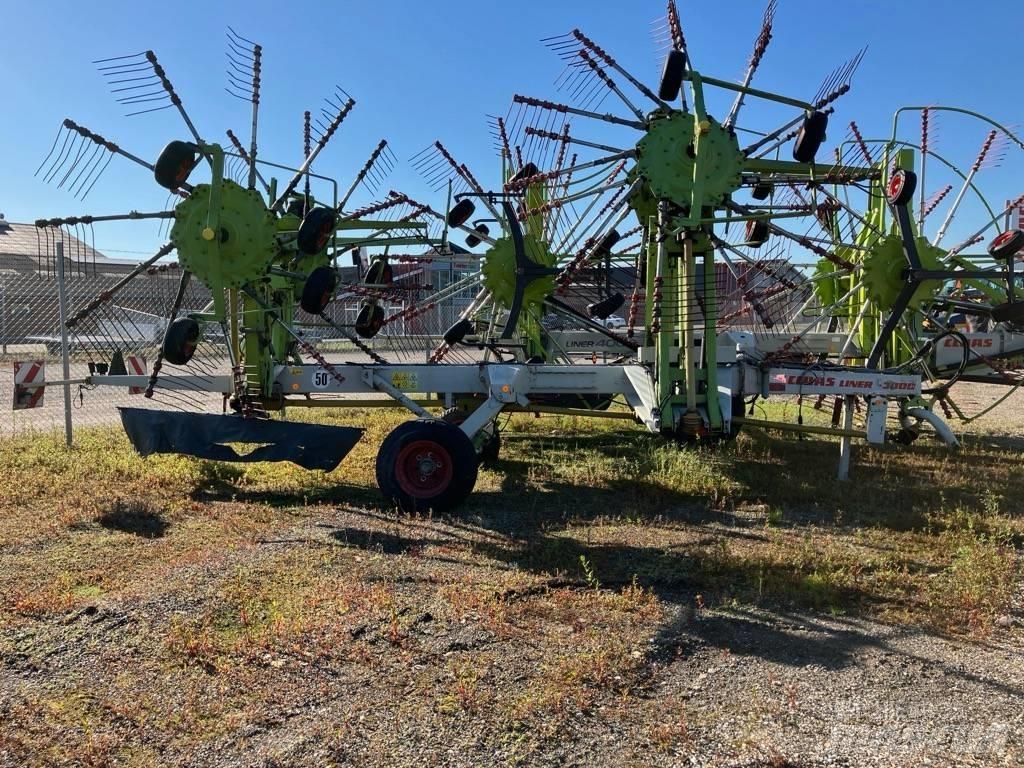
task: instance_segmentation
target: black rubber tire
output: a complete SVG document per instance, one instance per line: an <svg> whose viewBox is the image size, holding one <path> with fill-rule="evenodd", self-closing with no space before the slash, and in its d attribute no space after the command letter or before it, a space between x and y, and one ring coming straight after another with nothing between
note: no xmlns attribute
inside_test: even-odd
<svg viewBox="0 0 1024 768"><path fill-rule="evenodd" d="M916 189L917 181L916 174L912 171L904 169L899 169L892 174L886 185L886 198L888 203L893 206L903 206L910 202Z"/></svg>
<svg viewBox="0 0 1024 768"><path fill-rule="evenodd" d="M500 432L496 429L486 441L485 441L481 447L478 458L481 465L490 468L495 467L498 463L500 458L501 440Z"/></svg>
<svg viewBox="0 0 1024 768"><path fill-rule="evenodd" d="M363 281L364 283L374 285L390 285L393 281L393 269L389 263L383 258L375 258L369 265Z"/></svg>
<svg viewBox="0 0 1024 768"><path fill-rule="evenodd" d="M616 292L601 300L590 304L586 307L587 313L593 319L605 320L623 306L625 302L624 295L620 292Z"/></svg>
<svg viewBox="0 0 1024 768"><path fill-rule="evenodd" d="M597 245L594 250L594 256L605 256L610 253L611 249L621 240L621 236L614 228L604 235Z"/></svg>
<svg viewBox="0 0 1024 768"><path fill-rule="evenodd" d="M185 365L192 359L200 338L200 327L198 322L191 318L178 318L170 324L163 342L163 359L173 365Z"/></svg>
<svg viewBox="0 0 1024 768"><path fill-rule="evenodd" d="M300 307L306 312L312 315L317 315L324 311L332 299L338 282L338 276L335 270L327 266L320 266L311 272L303 285L300 301Z"/></svg>
<svg viewBox="0 0 1024 768"><path fill-rule="evenodd" d="M475 211L475 204L469 198L464 198L455 204L448 213L447 220L448 225L453 227L462 225L469 220Z"/></svg>
<svg viewBox="0 0 1024 768"><path fill-rule="evenodd" d="M528 162L518 171L509 178L507 183L511 185L536 175L540 172L538 168L533 162Z"/></svg>
<svg viewBox="0 0 1024 768"><path fill-rule="evenodd" d="M681 51L673 49L666 56L660 81L658 95L664 101L670 102L678 97L682 84L687 65L687 55Z"/></svg>
<svg viewBox="0 0 1024 768"><path fill-rule="evenodd" d="M473 248L480 244L481 238L476 235L471 234L466 237L465 242L468 247ZM490 231L486 224L481 224L474 227L474 232L481 234L479 235L488 236Z"/></svg>
<svg viewBox="0 0 1024 768"><path fill-rule="evenodd" d="M366 301L362 305L357 315L354 327L357 334L362 338L369 339L377 335L383 325L385 317L383 307L377 304Z"/></svg>
<svg viewBox="0 0 1024 768"><path fill-rule="evenodd" d="M1015 257L1017 253L1024 249L1024 231L1017 229L1012 229L1004 232L999 235L990 242L987 248L988 253L993 259L1000 260L1009 260Z"/></svg>
<svg viewBox="0 0 1024 768"><path fill-rule="evenodd" d="M333 209L322 207L317 207L307 213L300 224L297 234L297 246L302 253L308 255L314 255L323 251L334 232L337 220L337 216Z"/></svg>
<svg viewBox="0 0 1024 768"><path fill-rule="evenodd" d="M473 490L478 474L478 459L472 441L457 427L440 419L430 418L404 422L392 431L382 443L376 458L376 477L378 485L384 496L404 511L417 512L432 510L440 512L448 511L461 504Z"/></svg>
<svg viewBox="0 0 1024 768"><path fill-rule="evenodd" d="M176 189L186 182L190 174L198 163L199 157L198 149L195 144L182 141L171 141L162 150L154 166L154 178L161 187L170 190Z"/></svg>
<svg viewBox="0 0 1024 768"><path fill-rule="evenodd" d="M1008 323L1017 326L1024 324L1024 301L1016 301L1000 304L992 307L991 315L993 320L998 323Z"/></svg>
<svg viewBox="0 0 1024 768"><path fill-rule="evenodd" d="M802 163L813 163L818 150L825 139L828 122L828 114L816 111L806 117L797 136L793 149L793 156L796 161Z"/></svg>
<svg viewBox="0 0 1024 768"><path fill-rule="evenodd" d="M479 461L481 465L489 467L496 465L499 459L501 444L501 436L496 424L492 422L493 430L481 446L478 452ZM441 416L441 420L458 427L473 411L456 406L445 410Z"/></svg>
<svg viewBox="0 0 1024 768"><path fill-rule="evenodd" d="M474 324L470 319L466 318L457 321L445 331L442 338L444 342L450 346L453 346L461 342L468 334L474 330Z"/></svg>
<svg viewBox="0 0 1024 768"><path fill-rule="evenodd" d="M888 435L889 442L901 445L908 446L917 440L920 435L920 430L903 427Z"/></svg>
<svg viewBox="0 0 1024 768"><path fill-rule="evenodd" d="M751 191L753 199L761 201L765 200L772 194L774 186L772 182L766 181L759 181L754 186Z"/></svg>
<svg viewBox="0 0 1024 768"><path fill-rule="evenodd" d="M746 222L746 240L745 245L752 248L759 248L766 242L770 234L768 222L764 220L751 219Z"/></svg>

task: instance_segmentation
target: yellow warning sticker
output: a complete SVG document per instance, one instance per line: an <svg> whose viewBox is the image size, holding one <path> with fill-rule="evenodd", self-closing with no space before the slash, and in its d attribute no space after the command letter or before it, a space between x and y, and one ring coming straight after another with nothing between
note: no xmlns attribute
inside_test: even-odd
<svg viewBox="0 0 1024 768"><path fill-rule="evenodd" d="M398 389L403 390L407 390L414 389L418 382L416 372L394 372L391 376L391 384Z"/></svg>
<svg viewBox="0 0 1024 768"><path fill-rule="evenodd" d="M301 376L303 372L303 368L298 368L295 367L291 368L290 372L292 376Z"/></svg>

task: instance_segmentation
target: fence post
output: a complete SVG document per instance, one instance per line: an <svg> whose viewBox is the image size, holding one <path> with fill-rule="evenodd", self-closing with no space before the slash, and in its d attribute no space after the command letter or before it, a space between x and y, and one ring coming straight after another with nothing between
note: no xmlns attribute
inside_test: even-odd
<svg viewBox="0 0 1024 768"><path fill-rule="evenodd" d="M0 353L7 355L7 350L8 324L6 318L6 284L0 284L0 346Z"/></svg>
<svg viewBox="0 0 1024 768"><path fill-rule="evenodd" d="M840 453L837 474L837 479L841 481L845 481L849 480L850 463L852 448L852 440L848 433L853 429L853 422L855 399L853 396L845 396L843 404L843 412L844 418L843 427L846 433L840 439Z"/></svg>
<svg viewBox="0 0 1024 768"><path fill-rule="evenodd" d="M72 445L72 438L73 432L71 402L70 367L70 352L67 328L65 324L67 315L67 300L63 246L63 242L56 242L57 268L58 305L60 329L64 396L64 413L66 442L69 449Z"/></svg>

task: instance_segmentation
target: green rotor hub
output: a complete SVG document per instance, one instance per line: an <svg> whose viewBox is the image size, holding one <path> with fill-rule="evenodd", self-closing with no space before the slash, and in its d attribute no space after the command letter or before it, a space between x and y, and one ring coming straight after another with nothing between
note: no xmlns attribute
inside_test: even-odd
<svg viewBox="0 0 1024 768"><path fill-rule="evenodd" d="M652 120L647 131L637 144L636 173L644 177L650 194L657 200L668 200L687 211L694 202L701 206L717 205L739 188L744 161L736 136L709 117L699 122L694 114L676 111L669 115ZM701 164L699 177L695 178L695 137L698 133L699 137ZM694 201L695 180L703 182L700 200Z"/></svg>
<svg viewBox="0 0 1024 768"><path fill-rule="evenodd" d="M177 206L171 236L183 267L211 287L237 288L264 277L277 252L275 219L258 192L244 188L229 180L222 180L219 190L219 210L211 211L211 186L199 183L191 195ZM210 223L216 217L219 233L211 230Z"/></svg>
<svg viewBox="0 0 1024 768"><path fill-rule="evenodd" d="M482 271L484 285L491 293L497 304L509 309L513 302L517 279L517 269L514 245L511 237L502 237L485 253ZM554 276L549 275L532 279L525 287L523 297L523 308L527 315L539 316L539 310L545 299L554 292L555 286ZM526 255L542 266L551 266L552 259L546 243L524 232L524 243Z"/></svg>
<svg viewBox="0 0 1024 768"><path fill-rule="evenodd" d="M906 283L903 274L908 265L899 235L889 235L878 240L863 260L863 279L868 297L880 310L887 311L893 307L900 292ZM945 251L930 244L926 238L918 237L916 242L922 268L930 270L944 270L943 260ZM937 294L943 284L941 280L924 280L914 293L909 303L909 308L918 308Z"/></svg>

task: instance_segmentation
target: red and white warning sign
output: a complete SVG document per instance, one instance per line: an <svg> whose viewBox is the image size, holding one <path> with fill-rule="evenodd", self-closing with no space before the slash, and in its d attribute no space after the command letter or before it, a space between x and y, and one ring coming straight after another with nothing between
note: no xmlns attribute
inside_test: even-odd
<svg viewBox="0 0 1024 768"><path fill-rule="evenodd" d="M145 358L140 356L126 356L125 359L127 374L133 376L142 376L147 375L147 364ZM141 394L145 392L146 387L139 387L133 386L128 388L128 394Z"/></svg>
<svg viewBox="0 0 1024 768"><path fill-rule="evenodd" d="M18 361L14 362L13 410L29 409L43 406L45 387L45 361L39 361Z"/></svg>

